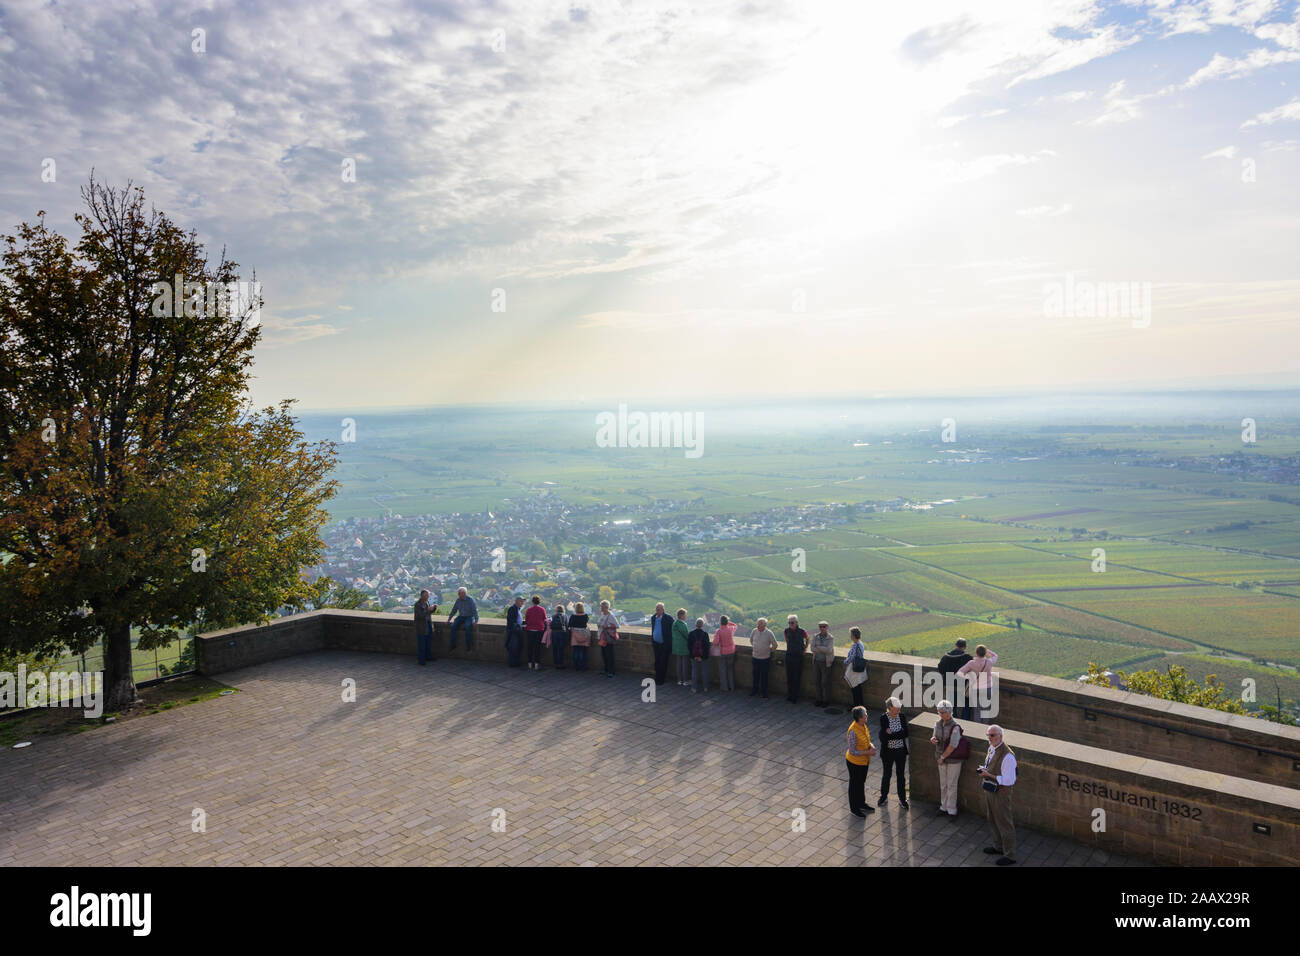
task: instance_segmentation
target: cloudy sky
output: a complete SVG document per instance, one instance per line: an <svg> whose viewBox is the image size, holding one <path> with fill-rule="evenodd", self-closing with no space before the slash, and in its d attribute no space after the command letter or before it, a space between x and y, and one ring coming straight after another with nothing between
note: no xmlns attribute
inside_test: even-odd
<svg viewBox="0 0 1300 956"><path fill-rule="evenodd" d="M1296 5L1272 0L907 2L548 2L186 3L102 0L94 3L0 2L0 225L6 230L42 209L68 235L89 170L113 185L133 180L157 206L258 274L265 301L253 399L297 398L309 409L524 399L688 402L687 395L930 394L1063 386L1092 388L1300 384L1300 25ZM1109 307L1090 310L1088 295L1099 288Z"/></svg>

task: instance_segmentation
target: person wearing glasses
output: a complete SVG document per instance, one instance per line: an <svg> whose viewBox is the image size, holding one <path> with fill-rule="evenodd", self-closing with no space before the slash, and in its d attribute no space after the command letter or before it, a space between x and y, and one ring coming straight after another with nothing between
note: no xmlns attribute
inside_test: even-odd
<svg viewBox="0 0 1300 956"><path fill-rule="evenodd" d="M953 718L953 704L946 699L939 701L937 708L940 719L935 725L930 743L934 745L938 768L940 796L938 814L946 816L950 822L955 821L958 811L958 784L965 754L969 749L969 744L959 752L962 742L962 728Z"/></svg>
<svg viewBox="0 0 1300 956"><path fill-rule="evenodd" d="M905 787L905 769L908 753L909 722L906 716L901 711L901 700L895 696L886 700L886 710L880 716L880 737L884 745L881 790L878 806L884 806L889 795L891 767L896 773L898 797L902 808L909 809Z"/></svg>
<svg viewBox="0 0 1300 956"><path fill-rule="evenodd" d="M1012 811L1011 792L1016 782L1017 763L1014 753L1005 743L1003 731L999 725L993 724L986 730L989 743L985 763L978 770L985 798L986 814L994 844L984 849L985 854L998 855L997 865L1010 865L1016 862L1014 856L1016 839Z"/></svg>

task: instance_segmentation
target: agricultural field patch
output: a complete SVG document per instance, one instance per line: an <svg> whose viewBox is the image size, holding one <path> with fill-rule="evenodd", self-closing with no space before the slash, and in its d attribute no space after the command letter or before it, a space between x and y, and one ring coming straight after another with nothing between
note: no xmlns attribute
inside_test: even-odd
<svg viewBox="0 0 1300 956"><path fill-rule="evenodd" d="M905 557L990 584L1019 592L1056 587L1077 587L1169 584L1169 579L1144 571L1115 566L1109 557L1106 573L1092 571L1091 550L1074 549L1077 553L1068 557L1048 550L1066 550L1065 544L1043 545L1043 550L1010 544L989 543L974 545L969 544L910 549Z"/></svg>
<svg viewBox="0 0 1300 956"><path fill-rule="evenodd" d="M1198 586L1184 588L1137 590L1047 592L1045 596L1072 607L1159 630L1213 647L1236 652L1252 657L1291 663L1300 662L1300 643L1295 639L1300 622L1300 607L1293 598L1280 595L1254 593L1224 586Z"/></svg>
<svg viewBox="0 0 1300 956"><path fill-rule="evenodd" d="M1121 565L1136 567L1151 572L1218 583L1231 583L1238 580L1272 582L1300 585L1300 559L1274 558L1148 542L1108 541L1104 542L1064 542L1043 548L1075 555L1081 560L1090 561L1093 547L1102 547L1105 551L1107 571L1099 576L1107 584L1126 583L1111 578Z"/></svg>
<svg viewBox="0 0 1300 956"><path fill-rule="evenodd" d="M1124 622L1108 620L1075 608L1041 604L1015 610L1014 615L1020 617L1027 624L1053 632L1091 639L1129 644L1167 650L1192 650L1194 645L1177 638L1153 632Z"/></svg>
<svg viewBox="0 0 1300 956"><path fill-rule="evenodd" d="M936 569L919 569L840 582L855 598L887 602L900 602L928 608L966 613L985 613L1008 605L1009 595L974 582L970 582Z"/></svg>

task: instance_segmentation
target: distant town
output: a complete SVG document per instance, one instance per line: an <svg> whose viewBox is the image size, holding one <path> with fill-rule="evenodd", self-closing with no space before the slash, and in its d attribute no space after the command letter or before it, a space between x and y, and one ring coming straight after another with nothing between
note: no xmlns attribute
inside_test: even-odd
<svg viewBox="0 0 1300 956"><path fill-rule="evenodd" d="M535 496L505 503L509 509L472 513L344 519L324 529L328 559L312 573L331 577L337 585L359 591L383 612L410 612L422 588L430 589L432 600L449 609L459 587L466 587L484 614L504 608L517 596L539 595L549 604L582 601L591 609L603 598L599 590L610 583L611 571L621 565L676 558L695 543L821 531L870 512L932 507L940 502L915 504L898 497L883 502L779 507L739 519L709 516L664 502L649 506L577 506L545 491ZM612 609L625 625L639 624L652 609ZM719 613L705 616L714 625Z"/></svg>

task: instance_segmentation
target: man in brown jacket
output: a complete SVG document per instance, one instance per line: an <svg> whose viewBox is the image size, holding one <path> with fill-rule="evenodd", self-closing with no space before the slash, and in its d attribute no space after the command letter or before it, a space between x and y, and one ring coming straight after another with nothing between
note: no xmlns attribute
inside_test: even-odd
<svg viewBox="0 0 1300 956"><path fill-rule="evenodd" d="M1005 743L1002 728L995 724L988 727L987 734L989 745L985 763L978 771L984 790L986 813L994 844L984 849L985 854L999 854L998 865L1010 865L1016 862L1014 855L1016 838L1013 820L1011 794L1017 779L1017 768L1015 755Z"/></svg>

